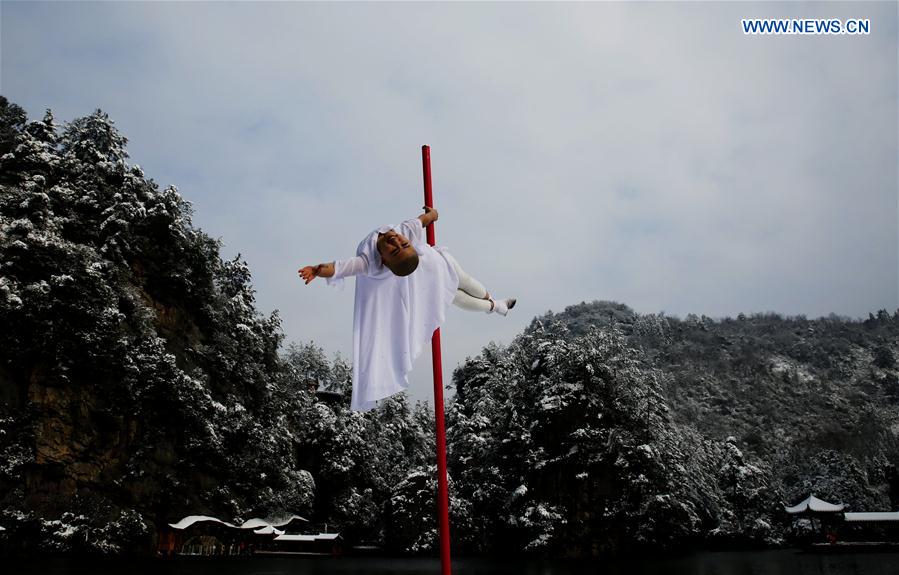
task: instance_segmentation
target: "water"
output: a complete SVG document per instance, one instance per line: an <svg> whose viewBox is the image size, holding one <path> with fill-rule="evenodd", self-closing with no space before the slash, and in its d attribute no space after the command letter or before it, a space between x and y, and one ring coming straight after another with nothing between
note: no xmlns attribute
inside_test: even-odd
<svg viewBox="0 0 899 575"><path fill-rule="evenodd" d="M453 575L584 575L591 574L614 575L899 575L899 554L881 553L867 553L832 555L805 554L789 550L748 552L705 552L670 558L643 559L639 558L588 562L509 559L458 559L453 561ZM3 571L12 575L315 575L435 575L440 573L440 559L417 559L299 557L295 558L250 558L184 559L171 561L99 559L45 559L5 562Z"/></svg>

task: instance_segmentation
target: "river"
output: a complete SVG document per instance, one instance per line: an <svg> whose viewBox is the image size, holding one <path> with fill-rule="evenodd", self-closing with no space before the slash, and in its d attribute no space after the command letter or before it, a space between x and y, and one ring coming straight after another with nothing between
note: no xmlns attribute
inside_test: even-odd
<svg viewBox="0 0 899 575"><path fill-rule="evenodd" d="M668 558L633 558L610 561L547 561L516 558L503 559L461 558L453 561L453 575L581 575L592 574L615 575L899 575L899 554L881 553L866 553L831 555L806 554L791 550L750 552L703 552ZM440 559L420 558L390 559L386 558L318 557L298 557L294 558L241 558L161 560L67 559L62 558L6 561L3 571L12 575L310 575L436 575L440 573Z"/></svg>

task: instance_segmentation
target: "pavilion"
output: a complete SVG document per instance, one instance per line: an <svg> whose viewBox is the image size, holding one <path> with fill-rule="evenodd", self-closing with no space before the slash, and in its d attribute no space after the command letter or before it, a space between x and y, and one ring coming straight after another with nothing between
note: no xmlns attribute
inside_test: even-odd
<svg viewBox="0 0 899 575"><path fill-rule="evenodd" d="M834 504L818 498L811 493L807 498L795 505L791 506L785 506L785 511L789 514L796 516L809 517L813 530L817 519L818 528L824 536L830 539L836 529L836 525L842 518L842 513L846 507L844 503Z"/></svg>
<svg viewBox="0 0 899 575"><path fill-rule="evenodd" d="M846 508L845 504L833 504L815 497L812 493L805 500L793 506L789 507L785 506L785 511L790 514L796 515L803 514L803 515L840 513Z"/></svg>
<svg viewBox="0 0 899 575"><path fill-rule="evenodd" d="M158 534L157 551L164 556L172 556L177 554L198 555L242 555L265 549L277 549L286 544L293 550L299 551L304 546L309 552L330 552L339 538L339 534L319 533L315 535L299 535L295 533L309 530L310 522L301 516L291 515L275 518L252 518L238 525L211 516L199 515L191 515L183 518L177 522L165 524Z"/></svg>

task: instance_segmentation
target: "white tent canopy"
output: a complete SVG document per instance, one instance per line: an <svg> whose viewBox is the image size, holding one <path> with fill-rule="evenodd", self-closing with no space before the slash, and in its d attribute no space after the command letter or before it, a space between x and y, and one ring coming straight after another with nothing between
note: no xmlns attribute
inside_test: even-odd
<svg viewBox="0 0 899 575"><path fill-rule="evenodd" d="M795 514L810 512L840 512L845 508L845 504L833 504L822 500L812 495L808 495L810 496L798 504L791 507L785 507L786 513Z"/></svg>

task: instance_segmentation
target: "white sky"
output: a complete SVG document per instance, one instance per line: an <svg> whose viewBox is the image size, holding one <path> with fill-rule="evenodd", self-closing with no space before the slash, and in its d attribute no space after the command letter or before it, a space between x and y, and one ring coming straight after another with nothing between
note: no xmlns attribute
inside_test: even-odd
<svg viewBox="0 0 899 575"><path fill-rule="evenodd" d="M420 146L431 145L439 243L449 246L465 268L499 296L518 296L520 305L506 319L452 310L443 330L445 381L456 364L492 340L507 343L537 314L594 299L618 300L643 313L727 315L771 310L787 314L866 316L880 308L899 308L897 257L897 3L481 3L13 2L0 2L0 92L38 120L49 107L61 122L104 109L129 141L129 154L162 188L173 183L196 208L195 224L224 242L225 258L240 252L252 268L260 311L280 310L288 340L314 341L329 351L351 356L352 288L339 293L318 280L304 287L295 274L299 266L351 256L359 240L374 227L418 215L422 202ZM869 36L745 36L739 20L748 17L870 18ZM412 374L412 397L430 398L430 359L425 353Z"/></svg>

